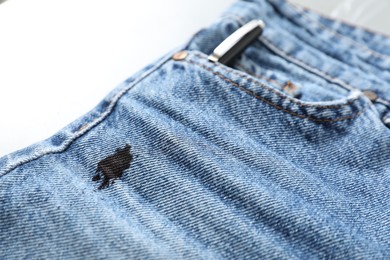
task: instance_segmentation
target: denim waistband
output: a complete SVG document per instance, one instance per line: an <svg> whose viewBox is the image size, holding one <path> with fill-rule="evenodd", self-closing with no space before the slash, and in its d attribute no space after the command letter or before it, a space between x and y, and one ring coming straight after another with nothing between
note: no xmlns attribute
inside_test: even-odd
<svg viewBox="0 0 390 260"><path fill-rule="evenodd" d="M265 22L266 28L256 43L252 44L243 54L241 60L250 59L252 63L245 70L250 74L255 74L265 69L265 58L260 58L263 52L269 51L308 74L313 75L327 82L325 92L342 94L349 90L355 89L372 91L379 97L385 100L390 100L390 93L387 89L390 81L390 57L388 51L390 40L385 35L375 34L362 28L331 20L326 17L292 4L283 0L254 0L250 1L239 1L226 11L217 22L195 35L188 46L188 50L197 50L209 55L217 45L233 32L244 24L254 19L260 19ZM269 83L274 80L275 74L269 77L265 77ZM289 80L282 77L284 81Z"/></svg>

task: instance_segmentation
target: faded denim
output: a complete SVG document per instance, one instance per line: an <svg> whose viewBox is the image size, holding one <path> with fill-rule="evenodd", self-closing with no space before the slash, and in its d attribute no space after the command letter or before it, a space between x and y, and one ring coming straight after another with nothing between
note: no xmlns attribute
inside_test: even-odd
<svg viewBox="0 0 390 260"><path fill-rule="evenodd" d="M215 23L197 33L187 44L148 66L116 88L94 109L50 138L0 159L0 259L232 259L390 259L390 130L386 124L390 109L390 38L328 18L279 0L240 1L224 12ZM207 61L207 55L232 32L252 19L261 19L267 24L263 34L236 59L232 67ZM124 175L101 189L95 173L119 162L114 157L122 152L127 161L118 168ZM173 59L172 54L185 49L181 59Z"/></svg>

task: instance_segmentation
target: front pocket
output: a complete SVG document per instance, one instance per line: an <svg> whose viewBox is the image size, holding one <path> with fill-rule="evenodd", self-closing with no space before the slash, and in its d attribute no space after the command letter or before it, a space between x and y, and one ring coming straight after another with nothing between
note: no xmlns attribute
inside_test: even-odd
<svg viewBox="0 0 390 260"><path fill-rule="evenodd" d="M265 83L259 79L252 76L245 72L217 63L209 62L206 54L196 51L189 51L187 57L181 61L186 62L208 73L213 77L217 77L232 86L275 108L291 115L295 117L302 118L318 122L331 122L351 119L356 117L364 111L364 109L370 105L370 103L359 90L354 90L347 92L345 96L333 100L315 101L309 101L301 100L285 93L281 89Z"/></svg>

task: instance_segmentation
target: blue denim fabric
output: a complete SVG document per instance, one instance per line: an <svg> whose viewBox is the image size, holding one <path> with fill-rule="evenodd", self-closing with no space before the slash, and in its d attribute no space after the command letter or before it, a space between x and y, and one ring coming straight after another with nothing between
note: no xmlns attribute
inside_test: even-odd
<svg viewBox="0 0 390 260"><path fill-rule="evenodd" d="M374 91L384 101L390 100L390 38L330 19L280 0L239 1L225 12L215 23L196 34L187 44L150 65L113 90L97 107L50 138L0 159L0 259L215 259L226 258L249 259L390 259L390 131L385 122L390 108L362 93L366 90ZM219 43L235 30L252 19L262 19L267 25L262 36L247 48L230 67L208 61L207 57ZM122 177L100 190L101 182L92 180L104 159L116 154L129 144L132 160ZM173 53L185 49L181 58L172 58Z"/></svg>

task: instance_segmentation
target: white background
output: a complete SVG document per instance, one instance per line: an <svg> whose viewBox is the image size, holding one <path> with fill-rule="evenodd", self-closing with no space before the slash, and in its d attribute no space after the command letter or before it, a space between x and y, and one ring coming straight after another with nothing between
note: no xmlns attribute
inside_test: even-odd
<svg viewBox="0 0 390 260"><path fill-rule="evenodd" d="M0 156L47 138L94 107L114 87L150 62L187 41L195 32L213 22L234 0L149 0L139 1L117 0L106 1L98 0L69 0L65 1L51 0L8 0L0 5ZM357 6L354 0L329 0L325 1L295 0L294 1L328 14L383 31L388 32L389 17L385 14L389 9L389 1L373 0L361 0Z"/></svg>

